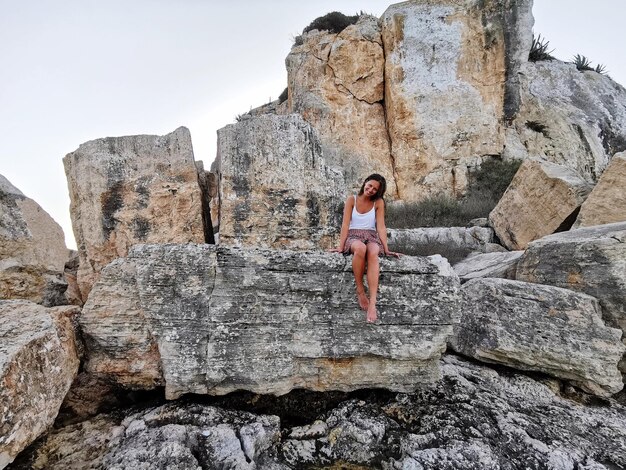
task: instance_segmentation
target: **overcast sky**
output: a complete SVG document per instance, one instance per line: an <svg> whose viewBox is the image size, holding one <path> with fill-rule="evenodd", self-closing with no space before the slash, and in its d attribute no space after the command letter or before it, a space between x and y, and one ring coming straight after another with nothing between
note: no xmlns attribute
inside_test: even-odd
<svg viewBox="0 0 626 470"><path fill-rule="evenodd" d="M216 130L233 122L237 115L277 97L286 86L285 58L296 35L315 18L335 9L349 15L361 11L380 16L391 2L376 0L345 0L305 2L289 0L222 0L0 0L0 172L25 194L39 203L64 229L68 246L75 248L69 214L69 197L61 158L84 142L100 137L140 134L165 134L184 124L191 131L196 160L203 160L207 166L215 158ZM626 11L625 0L534 0L535 31L548 39L557 59L570 60L578 52L607 67L610 76L626 85L626 68L621 37Z"/></svg>

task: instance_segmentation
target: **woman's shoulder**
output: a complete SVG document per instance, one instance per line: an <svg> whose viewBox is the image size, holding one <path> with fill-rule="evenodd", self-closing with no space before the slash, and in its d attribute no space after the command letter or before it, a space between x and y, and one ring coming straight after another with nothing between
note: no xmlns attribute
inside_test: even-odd
<svg viewBox="0 0 626 470"><path fill-rule="evenodd" d="M355 196L354 195L350 195L346 197L345 204L354 205L355 200Z"/></svg>
<svg viewBox="0 0 626 470"><path fill-rule="evenodd" d="M383 199L381 198L380 198L375 201L374 207L379 208L384 208L385 204Z"/></svg>

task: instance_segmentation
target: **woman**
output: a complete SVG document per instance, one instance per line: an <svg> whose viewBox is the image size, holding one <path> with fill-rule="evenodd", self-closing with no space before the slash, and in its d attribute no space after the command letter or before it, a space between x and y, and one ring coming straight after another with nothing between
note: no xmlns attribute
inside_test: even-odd
<svg viewBox="0 0 626 470"><path fill-rule="evenodd" d="M377 318L376 304L379 276L379 262L378 257L383 254L389 256L400 257L399 253L391 252L387 245L386 227L384 220L384 202L383 197L386 190L386 181L384 177L378 174L372 174L366 178L358 194L347 198L345 202L339 247L330 251L353 255L352 266L356 284L356 292L359 306L367 312L367 322L374 322ZM365 292L363 277L367 267L367 279L369 290L369 299Z"/></svg>

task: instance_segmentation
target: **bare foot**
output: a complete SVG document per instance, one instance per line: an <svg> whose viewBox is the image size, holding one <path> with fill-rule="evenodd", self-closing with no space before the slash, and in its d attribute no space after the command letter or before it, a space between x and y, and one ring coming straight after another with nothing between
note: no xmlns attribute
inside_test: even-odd
<svg viewBox="0 0 626 470"><path fill-rule="evenodd" d="M368 323L374 323L377 319L377 311L374 304L370 304L367 310L367 315L366 319Z"/></svg>
<svg viewBox="0 0 626 470"><path fill-rule="evenodd" d="M369 306L369 301L365 293L366 292L357 292L357 297L359 305L362 310L367 311Z"/></svg>

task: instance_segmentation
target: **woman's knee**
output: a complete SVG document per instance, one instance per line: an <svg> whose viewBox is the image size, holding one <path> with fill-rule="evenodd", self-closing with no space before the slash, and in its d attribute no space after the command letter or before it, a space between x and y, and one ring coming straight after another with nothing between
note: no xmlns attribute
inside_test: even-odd
<svg viewBox="0 0 626 470"><path fill-rule="evenodd" d="M366 245L361 242L353 242L352 247L351 245L351 250L354 256L365 257L366 255L367 249Z"/></svg>
<svg viewBox="0 0 626 470"><path fill-rule="evenodd" d="M366 251L368 259L377 260L380 252L380 248L377 244L373 243L368 243L367 248L366 246Z"/></svg>

